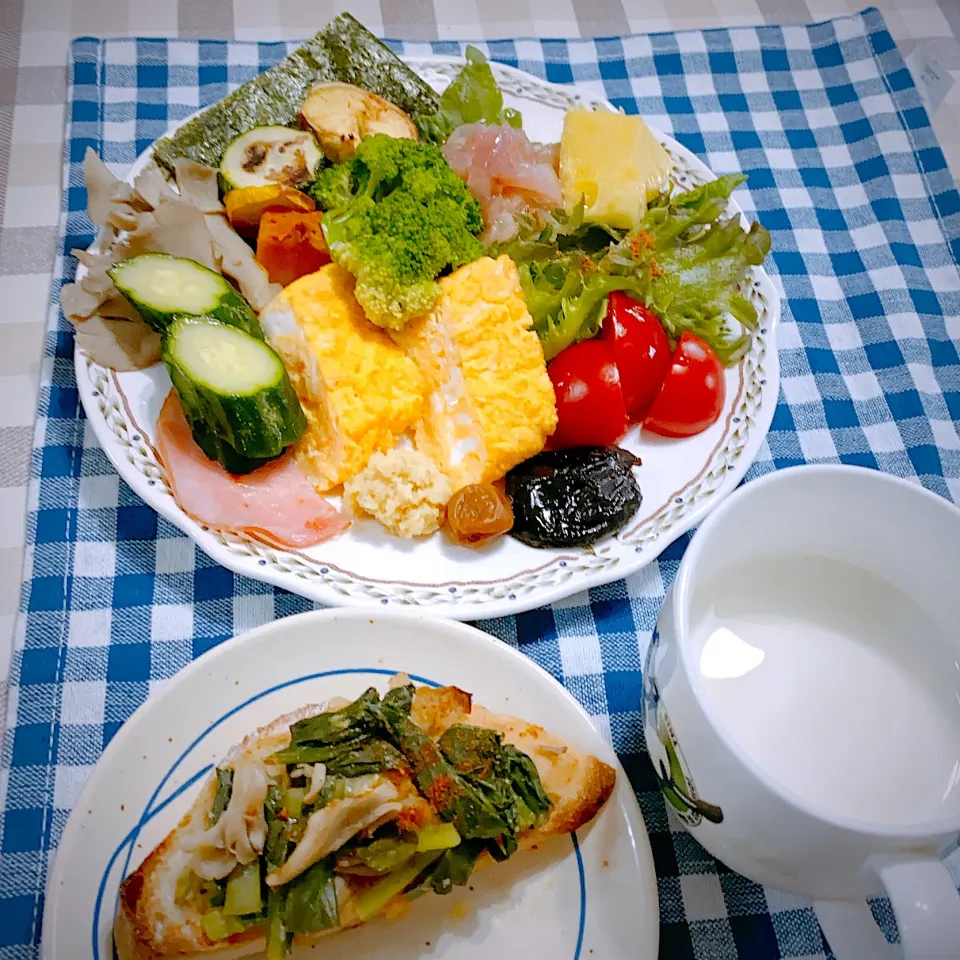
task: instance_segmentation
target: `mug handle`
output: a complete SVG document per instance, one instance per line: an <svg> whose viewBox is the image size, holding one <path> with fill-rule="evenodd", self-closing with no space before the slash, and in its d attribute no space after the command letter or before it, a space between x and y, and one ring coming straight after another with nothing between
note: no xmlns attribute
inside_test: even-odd
<svg viewBox="0 0 960 960"><path fill-rule="evenodd" d="M813 908L824 936L836 960L903 960L903 954L897 946L889 943L876 922L866 901L817 900L813 902Z"/></svg>
<svg viewBox="0 0 960 960"><path fill-rule="evenodd" d="M871 864L886 889L897 921L902 948L889 943L876 923L866 901L814 901L813 907L825 937L838 960L955 960L960 954L960 898L951 876L938 857L931 855L925 857L887 856L873 860Z"/></svg>
<svg viewBox="0 0 960 960"><path fill-rule="evenodd" d="M905 960L949 960L960 956L960 898L955 883L942 861L934 853L926 856L907 855L877 857L872 864L888 894L897 921Z"/></svg>

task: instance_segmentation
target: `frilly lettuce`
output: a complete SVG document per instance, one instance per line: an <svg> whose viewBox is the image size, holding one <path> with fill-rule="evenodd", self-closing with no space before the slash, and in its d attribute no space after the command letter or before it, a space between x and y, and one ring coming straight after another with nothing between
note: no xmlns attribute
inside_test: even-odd
<svg viewBox="0 0 960 960"><path fill-rule="evenodd" d="M730 194L746 177L730 174L707 184L676 193L662 192L651 204L637 229L627 233L584 223L582 205L568 215L558 210L546 222L524 219L517 237L492 252L506 252L517 261L528 306L548 361L574 342L596 335L605 309L606 296L613 290L625 290L655 311L673 342L687 329L709 342L725 365L733 363L748 350L757 322L756 310L739 289L750 267L761 264L770 247L769 233L757 222L745 230L738 216L724 216Z"/></svg>

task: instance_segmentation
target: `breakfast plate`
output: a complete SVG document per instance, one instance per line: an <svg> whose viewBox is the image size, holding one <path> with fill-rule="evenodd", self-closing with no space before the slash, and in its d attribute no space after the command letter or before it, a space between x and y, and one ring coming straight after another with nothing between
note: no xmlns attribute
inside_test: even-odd
<svg viewBox="0 0 960 960"><path fill-rule="evenodd" d="M62 837L48 884L41 951L42 960L108 960L112 955L112 926L120 883L174 827L199 790L199 781L247 732L300 705L341 696L355 697L371 685L383 690L390 675L403 670L420 685L460 685L492 710L520 715L615 767L617 780L613 793L596 819L577 833L554 838L538 852L471 876L471 889L461 888L445 897L424 897L400 920L378 920L323 941L323 954L328 958L423 957L451 960L496 956L516 960L530 956L583 960L591 956L654 960L658 953L659 919L654 865L640 809L625 772L582 708L551 676L518 652L465 625L441 622L418 611L312 611L265 625L216 648L192 663L138 709L111 741L77 801Z"/></svg>
<svg viewBox="0 0 960 960"><path fill-rule="evenodd" d="M120 475L143 501L186 533L211 558L236 573L270 583L327 605L383 605L413 607L441 616L463 620L515 614L623 577L653 561L671 542L701 521L711 508L738 485L757 454L772 421L779 388L779 364L775 342L781 302L763 267L752 267L741 293L756 309L760 322L748 353L726 372L726 401L719 419L701 434L681 440L663 439L633 428L619 444L642 458L636 476L644 498L639 511L620 532L588 548L535 549L507 536L477 551L454 543L441 533L413 542L392 536L374 520L358 520L339 537L305 549L281 548L197 523L177 505L155 447L157 418L171 383L163 364L123 374L100 366L80 348L74 355L80 397L95 436ZM610 110L610 105L563 86L547 83L513 68L492 63L506 105L522 111L525 130L533 141L550 142L559 140L565 112L575 105ZM654 132L670 156L676 181L687 188L716 178L702 162L668 135ZM437 90L444 89L463 64L458 59L438 56L406 59L408 64ZM145 152L129 171L128 182L152 160ZM729 208L745 219L734 201Z"/></svg>

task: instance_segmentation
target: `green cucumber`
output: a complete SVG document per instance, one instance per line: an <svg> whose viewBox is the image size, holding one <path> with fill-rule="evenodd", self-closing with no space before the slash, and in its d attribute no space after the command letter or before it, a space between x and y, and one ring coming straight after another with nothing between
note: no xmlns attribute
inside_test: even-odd
<svg viewBox="0 0 960 960"><path fill-rule="evenodd" d="M220 163L220 174L227 189L281 184L297 188L313 182L318 164L323 160L323 155L312 132L277 125L256 127L235 138L226 148Z"/></svg>
<svg viewBox="0 0 960 960"><path fill-rule="evenodd" d="M275 456L261 457L247 457L237 452L230 443L215 435L207 432L206 423L188 416L187 418L190 425L194 440L209 460L217 461L228 473L239 476L250 473L274 460Z"/></svg>
<svg viewBox="0 0 960 960"><path fill-rule="evenodd" d="M163 342L162 355L195 438L202 449L214 438L219 442L211 446L222 454L224 443L243 459L275 458L299 438L306 427L306 421L295 392L280 358L268 345L237 328L207 317L178 317L170 325Z"/></svg>
<svg viewBox="0 0 960 960"><path fill-rule="evenodd" d="M179 127L175 133L158 141L154 148L154 157L161 166L171 171L173 160L183 156L217 169L229 144L242 134L258 126L294 126L302 103L312 87L320 83L337 81L350 83L377 94L392 102L409 115L424 136L435 140L434 127L438 124L439 96L431 87L350 14L343 13L330 22L325 28L279 63L243 84L239 88Z"/></svg>
<svg viewBox="0 0 960 960"><path fill-rule="evenodd" d="M108 272L116 288L137 310L148 324L159 334L164 335L173 319L181 315L210 316L236 327L261 340L263 336L256 313L244 299L224 277L192 260L156 253L148 253L122 261L111 268Z"/></svg>

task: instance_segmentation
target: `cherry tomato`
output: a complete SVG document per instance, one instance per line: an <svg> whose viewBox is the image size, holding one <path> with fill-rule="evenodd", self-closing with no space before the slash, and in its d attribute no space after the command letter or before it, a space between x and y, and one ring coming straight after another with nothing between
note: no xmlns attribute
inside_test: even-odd
<svg viewBox="0 0 960 960"><path fill-rule="evenodd" d="M725 383L723 366L713 349L696 335L685 331L681 337L674 352L671 365L662 388L644 420L643 428L666 437L688 437L703 431L717 420L722 410L725 397Z"/></svg>
<svg viewBox="0 0 960 960"><path fill-rule="evenodd" d="M551 440L551 448L556 449L577 446L614 444L627 430L627 415L619 380L619 374L611 347L601 340L588 340L570 346L556 357L547 367L556 395L558 421L557 428Z"/></svg>
<svg viewBox="0 0 960 960"><path fill-rule="evenodd" d="M670 366L671 353L669 343L659 319L643 304L620 291L609 294L607 310L601 326L601 338L611 345L620 375L620 383L628 415L641 414L648 409L661 389Z"/></svg>

